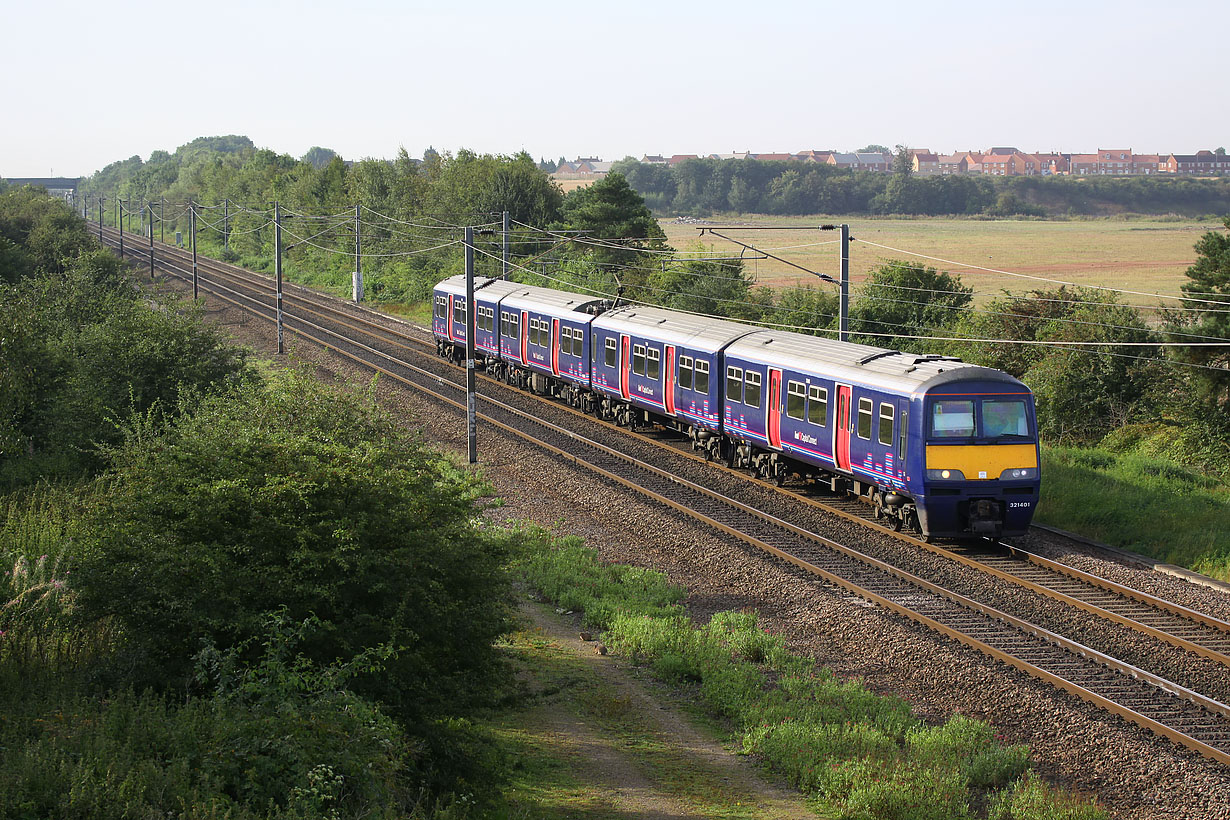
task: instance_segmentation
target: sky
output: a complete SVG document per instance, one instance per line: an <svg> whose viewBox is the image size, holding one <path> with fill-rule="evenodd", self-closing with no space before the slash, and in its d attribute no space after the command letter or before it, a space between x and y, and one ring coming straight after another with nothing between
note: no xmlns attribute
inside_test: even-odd
<svg viewBox="0 0 1230 820"><path fill-rule="evenodd" d="M350 159L394 157L401 146L417 158L428 148L560 158L821 150L854 150L872 143L947 152L1007 145L1029 151L1093 152L1100 148L1130 148L1139 153L1186 153L1230 144L1230 48L1226 48L1225 6L1210 0L1155 2L916 3L746 2L447 2L214 0L208 3L119 3L0 0L5 45L0 51L0 177L85 176L121 159L175 148L200 136L244 134L261 147L299 157L316 144Z"/></svg>

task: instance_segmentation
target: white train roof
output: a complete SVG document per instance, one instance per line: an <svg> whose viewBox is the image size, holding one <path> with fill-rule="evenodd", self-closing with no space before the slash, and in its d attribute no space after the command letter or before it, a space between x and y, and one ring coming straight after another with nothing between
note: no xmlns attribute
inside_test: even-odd
<svg viewBox="0 0 1230 820"><path fill-rule="evenodd" d="M636 305L628 305L608 311L595 320L594 327L607 329L620 333L641 335L689 349L712 353L722 349L738 338L756 332L756 327L731 321L701 317L660 308Z"/></svg>
<svg viewBox="0 0 1230 820"><path fill-rule="evenodd" d="M911 353L779 330L760 330L737 340L726 349L726 355L823 376L844 382L852 382L907 393L920 393L945 383L972 380L1009 383L1020 387L1022 392L1029 390L1018 380L1002 371L966 363L957 358Z"/></svg>

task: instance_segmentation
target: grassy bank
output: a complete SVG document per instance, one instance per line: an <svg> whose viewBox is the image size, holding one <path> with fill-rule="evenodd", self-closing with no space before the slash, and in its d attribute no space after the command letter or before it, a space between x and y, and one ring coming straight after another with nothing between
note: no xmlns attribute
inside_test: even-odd
<svg viewBox="0 0 1230 820"><path fill-rule="evenodd" d="M1042 492L1037 521L1074 532L1090 538L1188 568L1224 580L1230 580L1230 488L1219 478L1181 465L1170 459L1132 452L1118 453L1108 449L1044 447Z"/></svg>
<svg viewBox="0 0 1230 820"><path fill-rule="evenodd" d="M994 818L1102 818L1106 815L1092 803L1052 789L1030 771L1027 747L1003 745L989 725L959 715L936 727L916 719L904 699L874 695L856 681L844 680L787 650L781 640L760 630L753 612L721 612L704 624L694 623L679 606L684 592L656 572L603 564L576 539L565 539L555 548L539 552L526 562L526 579L559 606L584 612L584 622L605 631L605 640L617 652L652 668L659 677L690 691L705 708L729 727L733 741L808 795L824 816L948 820L984 816Z"/></svg>

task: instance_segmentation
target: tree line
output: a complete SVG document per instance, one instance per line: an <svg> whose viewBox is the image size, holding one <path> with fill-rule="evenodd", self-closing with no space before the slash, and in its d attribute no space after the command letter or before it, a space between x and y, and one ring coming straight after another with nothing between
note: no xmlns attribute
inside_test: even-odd
<svg viewBox="0 0 1230 820"><path fill-rule="evenodd" d="M642 163L630 157L613 164L612 170L622 174L656 214L705 215L724 212L788 215L831 214L868 214L1002 216L1044 216L1099 215L1122 213L1204 215L1230 212L1230 179L1083 176L1007 177L984 175L915 175L899 153L892 173L846 169L813 163L740 159L689 159L674 166Z"/></svg>

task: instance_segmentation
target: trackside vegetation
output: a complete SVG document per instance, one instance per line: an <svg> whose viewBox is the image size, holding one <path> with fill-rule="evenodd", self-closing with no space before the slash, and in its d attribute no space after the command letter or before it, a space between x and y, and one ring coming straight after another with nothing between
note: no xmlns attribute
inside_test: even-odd
<svg viewBox="0 0 1230 820"><path fill-rule="evenodd" d="M584 623L604 631L605 644L634 663L649 666L660 678L689 689L706 709L726 722L737 745L815 799L822 816L892 820L953 820L983 816L1000 820L1099 820L1108 816L1093 801L1052 788L1031 771L1027 747L1005 744L987 724L958 715L939 725L928 725L914 716L905 700L873 694L856 680L844 680L787 650L782 640L761 630L755 612L718 612L706 623L694 623L680 605L686 592L655 571L600 563L595 552L569 536L530 554L522 565L527 582L560 607L582 612Z"/></svg>

